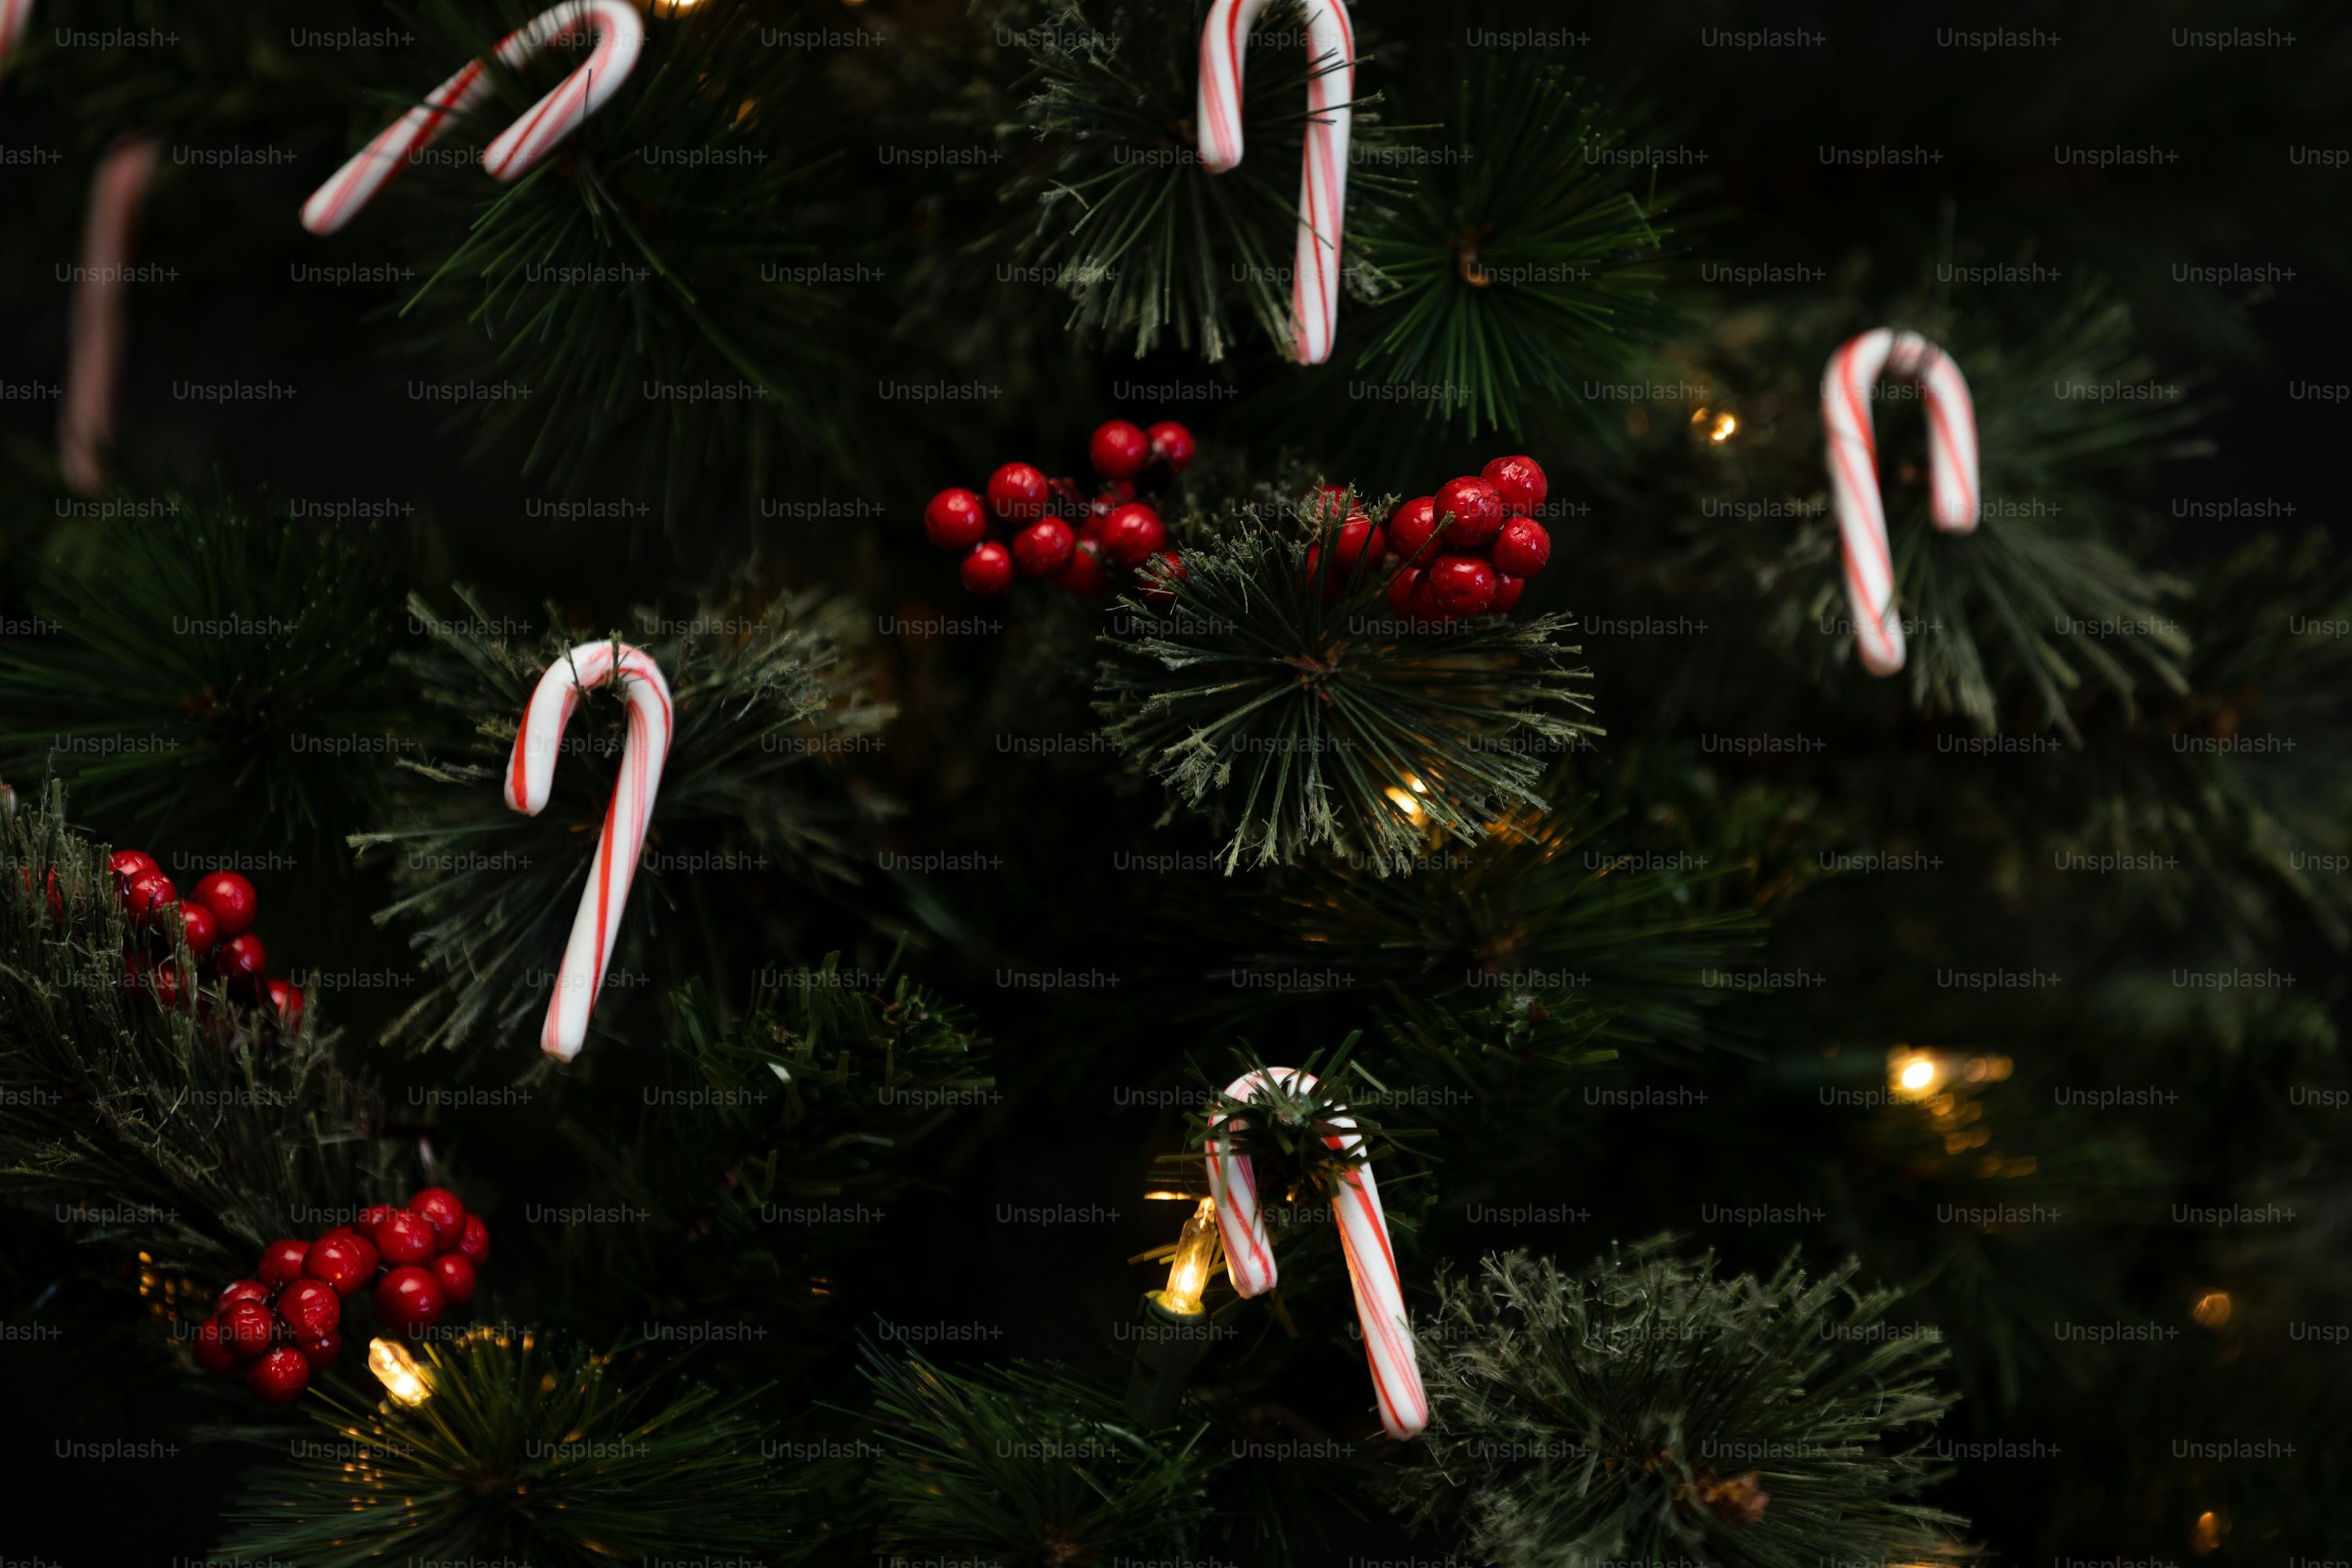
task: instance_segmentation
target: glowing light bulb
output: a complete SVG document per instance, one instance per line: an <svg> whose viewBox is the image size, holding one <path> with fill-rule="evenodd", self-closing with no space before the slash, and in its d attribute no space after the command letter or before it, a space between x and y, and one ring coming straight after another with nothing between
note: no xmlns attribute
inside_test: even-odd
<svg viewBox="0 0 2352 1568"><path fill-rule="evenodd" d="M1390 785L1384 792L1385 795L1408 819L1418 819L1423 814L1423 809L1414 796L1402 788ZM1419 781L1412 781L1417 788Z"/></svg>
<svg viewBox="0 0 2352 1568"><path fill-rule="evenodd" d="M412 1408L422 1405L432 1396L432 1388L422 1370L404 1348L381 1337L371 1341L368 1354L369 1369L379 1378L394 1402Z"/></svg>
<svg viewBox="0 0 2352 1568"><path fill-rule="evenodd" d="M1916 1100L1928 1099L1938 1088L1944 1076L1940 1066L1931 1054L1922 1051L1897 1051L1889 1055L1889 1088L1903 1098Z"/></svg>
<svg viewBox="0 0 2352 1568"><path fill-rule="evenodd" d="M2229 1323L2233 1313L2233 1302L2228 1291L2213 1290L2200 1295L2192 1307L2192 1319L2200 1326L2216 1331Z"/></svg>
<svg viewBox="0 0 2352 1568"><path fill-rule="evenodd" d="M1173 1254L1167 1286L1158 1296L1159 1303L1171 1312L1182 1316L1194 1316L1202 1310L1201 1299L1212 1273L1217 1244L1213 1198L1203 1197L1183 1226Z"/></svg>
<svg viewBox="0 0 2352 1568"><path fill-rule="evenodd" d="M1709 434L1709 441L1718 444L1726 441L1738 429L1738 422L1736 416L1729 413L1724 413L1717 417Z"/></svg>

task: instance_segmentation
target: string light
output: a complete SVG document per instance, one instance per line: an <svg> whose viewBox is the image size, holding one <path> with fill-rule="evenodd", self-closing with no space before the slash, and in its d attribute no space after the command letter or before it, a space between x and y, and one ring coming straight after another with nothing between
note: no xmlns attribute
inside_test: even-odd
<svg viewBox="0 0 2352 1568"><path fill-rule="evenodd" d="M1217 1241L1213 1197L1202 1197L1182 1228L1172 1255L1167 1286L1153 1298L1164 1309L1180 1316L1192 1317L1202 1312L1201 1299L1213 1271Z"/></svg>
<svg viewBox="0 0 2352 1568"><path fill-rule="evenodd" d="M2230 1322L2233 1310L2233 1301L2229 1292L2221 1290L2210 1290L2200 1295L2192 1306L2192 1318L2200 1326L2211 1330L2219 1330Z"/></svg>
<svg viewBox="0 0 2352 1568"><path fill-rule="evenodd" d="M384 1385L394 1402L411 1408L422 1405L432 1396L432 1388L423 1371L404 1348L383 1338L372 1339L367 1355L370 1369Z"/></svg>

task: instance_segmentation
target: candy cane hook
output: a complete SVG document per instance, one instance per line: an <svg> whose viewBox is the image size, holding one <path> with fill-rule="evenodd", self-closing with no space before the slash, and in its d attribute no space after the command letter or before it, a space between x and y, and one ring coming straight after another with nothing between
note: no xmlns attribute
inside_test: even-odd
<svg viewBox="0 0 2352 1568"><path fill-rule="evenodd" d="M1870 395L1882 374L1889 372L1921 384L1930 428L1931 513L1938 529L1958 534L1975 530L1979 513L1979 447L1970 394L1959 369L1940 348L1913 331L1897 334L1882 327L1844 342L1829 362L1821 387L1832 491L1839 523L1847 594L1861 660L1873 674L1892 675L1904 668L1906 645L1896 607L1891 552L1877 471Z"/></svg>
<svg viewBox="0 0 2352 1568"><path fill-rule="evenodd" d="M628 710L621 767L590 873L559 971L541 1035L541 1050L568 1061L579 1053L614 949L617 928L645 839L674 726L671 693L654 658L629 644L608 641L580 645L543 673L525 711L504 786L506 804L531 816L547 805L563 733L582 692L617 678L623 680Z"/></svg>
<svg viewBox="0 0 2352 1568"><path fill-rule="evenodd" d="M1306 17L1309 53L1318 68L1308 83L1308 118L1303 158L1292 290L1293 348L1299 363L1323 363L1331 353L1339 302L1343 219L1354 91L1354 49L1350 19L1341 0L1307 0ZM1268 0L1213 0L1202 34L1195 119L1202 165L1213 174L1228 172L1243 159L1242 93L1244 45Z"/></svg>
<svg viewBox="0 0 2352 1568"><path fill-rule="evenodd" d="M520 178L606 102L627 77L642 48L645 29L636 9L620 0L566 0L501 39L493 52L498 61L513 69L541 51L587 31L596 39L588 58L484 150L482 163L494 179L506 184ZM308 199L302 210L302 226L314 235L330 235L341 227L415 155L441 136L457 117L480 105L494 91L485 61L471 61L353 156Z"/></svg>
<svg viewBox="0 0 2352 1568"><path fill-rule="evenodd" d="M1383 1426L1391 1436L1402 1440L1418 1435L1427 1425L1428 1412L1411 1324L1402 1301L1400 1278L1372 1173L1365 1162L1344 1167L1334 1204ZM1208 1174L1230 1280L1240 1296L1254 1297L1274 1287L1277 1275L1249 1158L1219 1142L1213 1132L1227 1118L1213 1117L1207 1147ZM1307 1093L1318 1087L1313 1076L1289 1068L1274 1068L1237 1079L1225 1090L1226 1099L1246 1100L1278 1081ZM1327 1147L1346 1153L1361 1144L1352 1117L1334 1113L1323 1136Z"/></svg>

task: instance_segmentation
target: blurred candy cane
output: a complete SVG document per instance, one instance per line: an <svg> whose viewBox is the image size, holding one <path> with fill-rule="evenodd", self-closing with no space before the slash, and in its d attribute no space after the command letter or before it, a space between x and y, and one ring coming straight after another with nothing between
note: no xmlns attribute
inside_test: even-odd
<svg viewBox="0 0 2352 1568"><path fill-rule="evenodd" d="M567 1060L578 1055L614 946L617 926L644 844L673 730L672 694L653 658L631 645L606 641L580 645L543 673L523 717L504 789L507 805L532 816L547 805L565 728L582 693L617 677L624 681L628 714L622 764L590 874L562 959L541 1038L542 1051Z"/></svg>
<svg viewBox="0 0 2352 1568"><path fill-rule="evenodd" d="M118 138L104 153L91 184L81 244L79 272L69 314L68 356L61 398L58 434L59 467L66 486L79 495L95 494L104 484L106 458L113 438L120 371L126 333L126 270L141 209L161 155L162 141L148 132L133 132Z"/></svg>
<svg viewBox="0 0 2352 1568"><path fill-rule="evenodd" d="M1874 674L1891 675L1905 667L1906 643L1895 599L1891 551L1879 485L1870 398L1880 375L1888 372L1922 384L1930 430L1931 513L1937 526L1947 532L1969 532L1978 525L1979 448L1970 394L1959 369L1942 350L1913 331L1897 334L1883 327L1851 339L1832 354L1821 390L1832 490L1839 523L1848 597L1862 664Z"/></svg>
<svg viewBox="0 0 2352 1568"><path fill-rule="evenodd" d="M483 154L484 168L504 184L520 177L609 100L627 77L642 48L645 29L636 9L620 0L566 0L499 41L494 58L511 69L533 56L588 31L596 40L588 59L493 142ZM302 210L302 224L312 234L326 236L340 228L415 154L440 137L459 116L479 106L494 89L484 60L469 63L353 156L308 199Z"/></svg>
<svg viewBox="0 0 2352 1568"><path fill-rule="evenodd" d="M1308 120L1304 152L1292 292L1294 353L1300 363L1321 364L1331 353L1339 302L1342 232L1353 98L1354 50L1350 20L1342 0L1306 0L1308 48L1317 69L1308 85ZM1244 155L1242 114L1243 47L1267 0L1213 0L1202 37L1196 121L1201 162L1210 173L1224 173L1240 163Z"/></svg>
<svg viewBox="0 0 2352 1568"><path fill-rule="evenodd" d="M16 52L29 24L34 0L0 0L0 68L4 68L9 58Z"/></svg>
<svg viewBox="0 0 2352 1568"><path fill-rule="evenodd" d="M1418 1368L1415 1345L1375 1181L1367 1163L1343 1166L1334 1203L1383 1426L1399 1440L1417 1436L1427 1425L1428 1406ZM1225 1119L1213 1118L1207 1149L1209 1179L1230 1280L1244 1298L1262 1294L1276 1283L1276 1266L1266 1234L1249 1157L1218 1142L1213 1131ZM1274 1068L1237 1079L1224 1091L1230 1100L1247 1100L1277 1080L1297 1091L1313 1092L1318 1085L1312 1076L1290 1068ZM1327 1148L1346 1152L1361 1142L1351 1118L1335 1113L1327 1120L1334 1131L1322 1134Z"/></svg>

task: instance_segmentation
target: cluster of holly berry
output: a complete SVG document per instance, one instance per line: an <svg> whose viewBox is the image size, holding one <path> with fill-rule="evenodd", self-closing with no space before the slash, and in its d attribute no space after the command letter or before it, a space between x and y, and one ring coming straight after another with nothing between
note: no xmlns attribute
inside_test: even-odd
<svg viewBox="0 0 2352 1568"><path fill-rule="evenodd" d="M1172 479L1192 461L1196 449L1192 436L1181 424L1162 422L1145 428L1117 419L1099 426L1089 440L1090 459L1102 486L1091 499L1074 479L1050 479L1032 463L1012 462L998 468L987 482L985 497L966 489L946 489L933 497L924 511L924 528L933 545L962 554L961 581L973 595L992 595L1006 592L1015 574L1044 579L1083 598L1098 598L1109 586L1108 566L1135 571L1157 556L1167 564L1152 576L1184 574L1177 551L1166 547L1167 530L1157 510L1136 499L1136 479L1156 465ZM1173 599L1166 589L1145 589L1144 599L1159 606ZM992 522L1012 531L1010 546L990 536Z"/></svg>
<svg viewBox="0 0 2352 1568"><path fill-rule="evenodd" d="M1360 510L1350 510L1331 535L1334 569L1325 579L1325 596L1336 599L1346 590L1345 574L1359 568L1376 572L1391 556L1398 563L1386 586L1387 602L1397 615L1421 620L1443 620L1509 611L1519 601L1527 579L1544 569L1551 552L1549 532L1532 515L1548 494L1546 476L1531 458L1511 455L1488 461L1480 476L1453 479L1435 494L1402 501L1381 526ZM1349 490L1327 485L1321 492L1327 506L1348 505ZM1320 545L1310 548L1307 568L1311 575L1319 568Z"/></svg>
<svg viewBox="0 0 2352 1568"><path fill-rule="evenodd" d="M183 1006L194 988L170 953L169 933L173 917L205 976L226 979L231 994L247 1002L266 997L289 1028L298 1026L305 999L300 989L284 979L266 975L266 951L253 927L257 915L257 894L248 879L232 871L215 871L201 879L184 901L152 857L135 850L119 850L110 858L119 899L134 927L152 934L163 957L132 949L124 957L123 988L151 993L164 1007Z"/></svg>
<svg viewBox="0 0 2352 1568"><path fill-rule="evenodd" d="M266 1403L283 1405L300 1396L313 1371L325 1369L341 1355L342 1301L385 1269L372 1296L377 1321L386 1331L413 1336L471 1298L490 1246L487 1226L445 1187L417 1192L402 1210L379 1205L362 1210L352 1226L332 1228L310 1244L291 1239L274 1241L263 1252L255 1279L237 1280L221 1292L213 1315L199 1325L193 1341L198 1363L216 1374L244 1370L251 1391Z"/></svg>

